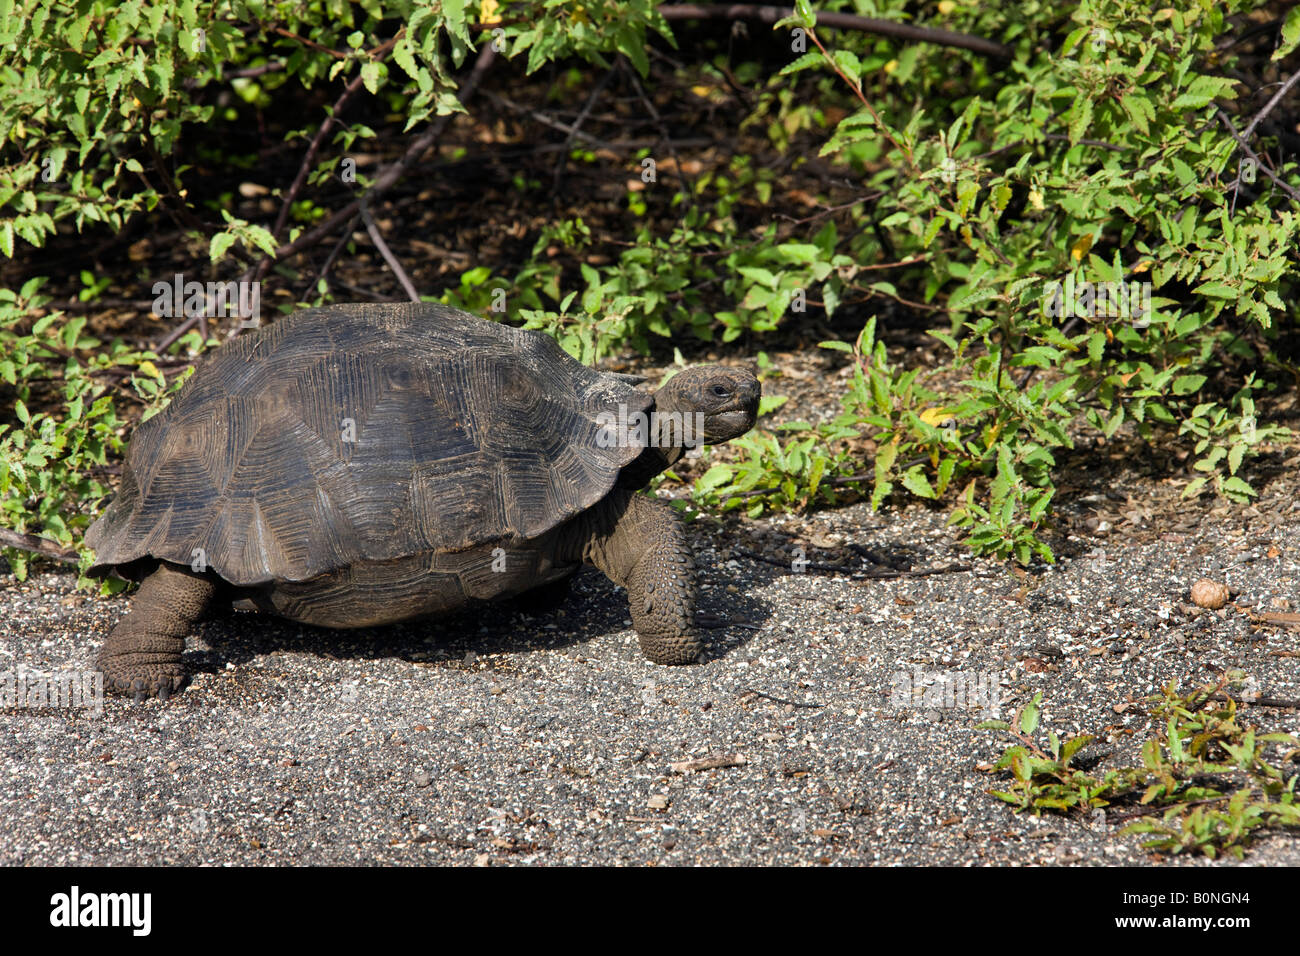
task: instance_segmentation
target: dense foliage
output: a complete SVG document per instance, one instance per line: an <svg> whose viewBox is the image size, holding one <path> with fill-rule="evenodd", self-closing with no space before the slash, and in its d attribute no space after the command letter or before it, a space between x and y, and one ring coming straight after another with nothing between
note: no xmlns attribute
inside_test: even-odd
<svg viewBox="0 0 1300 956"><path fill-rule="evenodd" d="M782 186L773 171L742 154L679 189L627 189L627 212L641 229L601 265L546 254L557 247L573 257L602 241L581 218L555 221L537 236L532 256L509 276L473 267L442 300L548 331L584 361L687 336L762 344L765 333L844 310L924 313L944 358L939 368L901 368L889 361L880 321L871 318L853 342L824 342L852 364L840 415L824 422L794 422L740 439L741 458L708 469L693 488L702 508L804 508L863 492L877 507L895 492L948 501L973 550L1028 561L1052 557L1039 532L1051 513L1059 455L1081 430L1186 442L1196 459L1187 492L1250 499L1242 462L1286 431L1257 417L1259 395L1298 373L1273 347L1290 313L1297 230L1292 167L1271 183L1257 163L1231 40L1232 17L1256 6L1243 0L1158 9L1132 0L965 5L948 0L926 8L925 23L1006 43L1010 60L824 27L805 3L774 28L791 42L784 69L737 63L732 75L758 92L745 126L787 153L812 136L823 159L861 188L856 198L799 220L774 219L756 232L737 223L738 201L770 202ZM0 253L41 273L37 251L59 230L119 230L130 216L169 217L205 244L215 275L245 274L320 217L313 192L337 174L340 158L378 135L363 122L338 123L314 160L287 229L222 213L223 226L207 229L188 195L196 170L166 164L186 132L247 121L248 111L311 88L358 83L404 131L460 109L453 72L486 43L528 71L575 60L601 70L620 54L649 83L648 44L670 50L674 29L648 0L304 3L0 0ZM101 471L122 449L120 398L156 408L184 377L166 375L166 357L90 338L83 318L44 310L39 277L0 291L0 525L72 548L108 490ZM1300 16L1294 10L1275 31L1280 59L1300 41ZM642 150L630 174L651 185L665 157ZM286 137L304 150L326 117L312 116ZM886 0L872 15L903 20L906 3ZM208 345L193 331L171 347L175 353ZM209 166L238 165L240 157L212 149ZM94 300L100 279L86 273L84 297ZM22 552L5 552L22 574Z"/></svg>

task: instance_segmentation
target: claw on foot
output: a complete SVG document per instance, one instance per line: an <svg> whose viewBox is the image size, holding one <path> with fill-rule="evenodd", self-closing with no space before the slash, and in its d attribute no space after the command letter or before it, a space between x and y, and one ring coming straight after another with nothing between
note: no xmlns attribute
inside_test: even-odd
<svg viewBox="0 0 1300 956"><path fill-rule="evenodd" d="M120 696L132 698L138 704L152 697L165 701L176 695L187 683L185 672L177 671L142 675L122 675L110 664L100 661L99 668L104 675L104 687L107 692Z"/></svg>

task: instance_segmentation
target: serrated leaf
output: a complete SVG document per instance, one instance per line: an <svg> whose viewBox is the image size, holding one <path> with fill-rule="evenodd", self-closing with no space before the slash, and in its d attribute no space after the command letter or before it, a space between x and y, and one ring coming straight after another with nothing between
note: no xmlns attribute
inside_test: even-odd
<svg viewBox="0 0 1300 956"><path fill-rule="evenodd" d="M1194 374L1196 375L1184 375L1176 377L1172 383L1172 390L1175 395L1181 396L1195 393L1200 390L1208 378L1204 375Z"/></svg>
<svg viewBox="0 0 1300 956"><path fill-rule="evenodd" d="M902 485L918 497L930 499L935 498L935 492L928 479L918 467L906 472L902 478Z"/></svg>
<svg viewBox="0 0 1300 956"><path fill-rule="evenodd" d="M387 79L387 68L384 63L377 61L369 61L362 65L361 72L362 81L368 91L372 94L377 93Z"/></svg>
<svg viewBox="0 0 1300 956"><path fill-rule="evenodd" d="M209 249L210 261L215 262L222 258L232 245L237 241L235 236L229 232L221 232L216 234L211 238Z"/></svg>
<svg viewBox="0 0 1300 956"><path fill-rule="evenodd" d="M700 492L707 492L719 487L731 481L734 471L731 466L724 464L715 464L696 481L696 490Z"/></svg>
<svg viewBox="0 0 1300 956"><path fill-rule="evenodd" d="M1070 112L1068 131L1070 143L1075 146L1084 136L1092 122L1094 106L1091 100L1085 95L1081 95L1075 100Z"/></svg>
<svg viewBox="0 0 1300 956"><path fill-rule="evenodd" d="M1287 13L1281 33L1278 47L1271 56L1271 61L1278 61L1290 54L1300 43L1300 5L1292 8Z"/></svg>
<svg viewBox="0 0 1300 956"><path fill-rule="evenodd" d="M824 61L822 54L818 51L805 53L779 71L778 75L784 75L809 69L815 66L820 66Z"/></svg>

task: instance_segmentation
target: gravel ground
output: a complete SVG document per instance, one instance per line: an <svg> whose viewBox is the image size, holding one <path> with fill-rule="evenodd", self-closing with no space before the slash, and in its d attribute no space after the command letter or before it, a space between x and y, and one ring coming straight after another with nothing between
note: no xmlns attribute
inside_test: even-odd
<svg viewBox="0 0 1300 956"><path fill-rule="evenodd" d="M1300 596L1298 457L1286 461L1252 508L1183 503L1161 482L1121 472L1094 475L1095 493L1073 495L1057 529L1058 565L1026 574L966 558L941 512L915 507L875 514L861 504L811 517L693 523L713 647L710 661L697 667L663 668L641 659L621 591L587 570L558 609L503 604L441 622L336 634L233 610L206 622L186 655L195 677L187 692L166 703L107 700L102 716L67 710L0 710L0 862L11 865L84 864L1132 864L1204 862L1154 855L1101 819L1018 817L985 792L998 778L983 769L1007 743L1001 734L973 728L985 715L970 707L899 706L891 695L901 675L945 671L973 680L993 671L1003 716L1042 690L1045 730L1102 732L1100 752L1122 754L1148 727L1139 700L1166 682L1203 683L1225 668L1244 668L1264 695L1300 699L1300 628L1261 619L1284 617ZM75 593L72 574L46 571L23 583L0 579L0 669L84 667L127 602ZM1218 613L1191 606L1187 586L1202 575L1229 583L1235 600ZM1300 839L1279 833L1260 840L1247 862L1300 865ZM971 570L891 579L854 577L871 562L927 570L967 560ZM1300 732L1297 710L1250 708L1249 718L1269 729ZM674 763L731 756L737 765L690 771ZM797 546L813 564L797 574L786 563Z"/></svg>

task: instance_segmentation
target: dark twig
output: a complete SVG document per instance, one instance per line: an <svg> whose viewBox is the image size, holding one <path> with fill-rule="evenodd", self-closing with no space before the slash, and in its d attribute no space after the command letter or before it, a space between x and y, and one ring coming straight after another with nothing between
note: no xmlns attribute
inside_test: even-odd
<svg viewBox="0 0 1300 956"><path fill-rule="evenodd" d="M1294 699L1286 699L1263 696L1245 698L1220 692L1211 695L1212 699L1226 701L1231 701L1237 704L1285 709L1295 709L1300 708L1300 700Z"/></svg>
<svg viewBox="0 0 1300 956"><path fill-rule="evenodd" d="M715 769L729 768L748 765L748 760L741 754L730 754L671 762L669 766L671 771L678 774Z"/></svg>
<svg viewBox="0 0 1300 956"><path fill-rule="evenodd" d="M683 218L687 209L694 205L696 190L695 179L687 174L668 128L663 121L662 117L647 94L634 69L627 63L625 58L621 62L640 99L658 128L672 158L676 166L676 174L687 188L683 192L686 201L683 207Z"/></svg>
<svg viewBox="0 0 1300 956"><path fill-rule="evenodd" d="M307 180L318 153L328 135L339 121L339 117L350 99L363 85L364 72L359 70L357 75L347 84L309 145L294 179L282 202L281 207L272 231L272 237L278 242L283 233L293 204ZM367 52L367 57L372 60L381 57L404 36L404 29L382 44ZM265 256L259 263L254 276L254 280L260 280L266 273L273 261L272 256Z"/></svg>
<svg viewBox="0 0 1300 956"><path fill-rule="evenodd" d="M1169 805L1159 805L1138 808L1116 813L1107 817L1107 822L1121 822L1145 816L1166 812L1173 807ZM1180 809L1188 808L1220 802L1229 799L1230 795L1201 799L1172 805Z"/></svg>
<svg viewBox="0 0 1300 956"><path fill-rule="evenodd" d="M1216 107L1216 111L1219 118L1226 127L1241 149L1255 164L1257 168L1277 186L1295 201L1300 202L1300 192L1281 180L1260 158L1249 145L1245 136L1237 131L1231 120L1222 109ZM1300 72L1295 75L1300 78Z"/></svg>
<svg viewBox="0 0 1300 956"><path fill-rule="evenodd" d="M206 316L192 315L181 324L175 328L154 347L153 351L160 353L169 347L202 320L206 323ZM202 335L205 342L207 335Z"/></svg>
<svg viewBox="0 0 1300 956"><path fill-rule="evenodd" d="M736 548L735 552L740 555L776 566L791 569L796 559L777 559L769 557L760 553L741 548ZM801 567L847 574L855 573L856 569L843 565L835 565L807 560L797 560Z"/></svg>
<svg viewBox="0 0 1300 956"><path fill-rule="evenodd" d="M400 263L385 242L369 212L367 199L363 196L360 203L359 213L365 224L368 234L389 267L396 276L410 300L417 303L421 301L420 297L408 275Z"/></svg>
<svg viewBox="0 0 1300 956"><path fill-rule="evenodd" d="M373 301L382 302L392 302L401 301L392 297L378 294L369 289L353 285L336 279L333 284L345 290Z"/></svg>
<svg viewBox="0 0 1300 956"><path fill-rule="evenodd" d="M328 273L337 257L347 243L351 236L353 223L351 220L341 232L340 236L323 265L317 273L316 280L326 279Z"/></svg>
<svg viewBox="0 0 1300 956"><path fill-rule="evenodd" d="M413 141L401 158L383 169L365 195L366 200L372 203L391 188L414 162L439 139L451 119L452 113L436 118L425 132ZM360 209L360 199L354 199L337 212L293 241L277 248L273 261L280 261L312 246L358 214ZM479 86L495 56L491 43L484 44L473 69L462 86L458 96L462 103L467 103Z"/></svg>
<svg viewBox="0 0 1300 956"><path fill-rule="evenodd" d="M929 576L943 574L968 572L972 570L971 565L959 564L953 564L945 567L937 568L910 569L901 571L885 570L865 570L853 572L868 579L891 579Z"/></svg>
<svg viewBox="0 0 1300 956"><path fill-rule="evenodd" d="M961 48L1001 59L1011 59L1012 48L984 38L938 29L870 18L849 14L818 11L816 19L818 27L855 30L907 40ZM774 23L793 14L792 8L747 4L675 4L659 6L658 11L666 20L711 19L755 20L766 23Z"/></svg>
<svg viewBox="0 0 1300 956"><path fill-rule="evenodd" d="M552 183L553 201L558 198L562 176L568 159L569 147L574 137L590 114L600 96L615 74L617 68L611 68L605 72L588 97L581 111L573 123L573 131L566 137L553 171Z"/></svg>
<svg viewBox="0 0 1300 956"><path fill-rule="evenodd" d="M802 709L812 709L821 708L827 705L816 703L802 703L793 701L765 693L751 688L738 695L743 698L748 695L753 695L777 703Z"/></svg>
<svg viewBox="0 0 1300 956"><path fill-rule="evenodd" d="M359 73L346 86L312 140L304 156L297 174L284 197L279 214L272 230L272 236L278 241L283 232L287 222L292 204L296 199L307 179L317 155L326 137L337 123L339 116L349 100L363 85L363 75Z"/></svg>
<svg viewBox="0 0 1300 956"><path fill-rule="evenodd" d="M132 310L150 310L154 304L152 300L138 300L115 298L99 298L82 302L76 299L70 299L64 303L57 306L58 310L73 312L91 312L101 310L123 309Z"/></svg>
<svg viewBox="0 0 1300 956"><path fill-rule="evenodd" d="M1278 90L1262 108L1255 115L1242 133L1242 139L1249 141L1259 123L1272 111L1285 95L1300 79L1300 70L1286 80Z"/></svg>
<svg viewBox="0 0 1300 956"><path fill-rule="evenodd" d="M581 131L574 126L555 119L542 112L523 106L504 96L485 92L484 96L490 101L511 111L528 117L541 124L567 134L569 140L578 139L591 145L604 149L608 144L598 137Z"/></svg>

